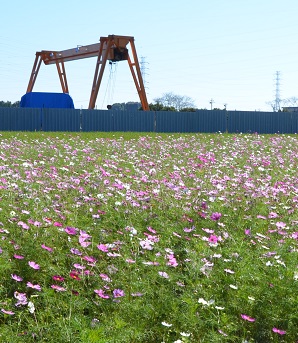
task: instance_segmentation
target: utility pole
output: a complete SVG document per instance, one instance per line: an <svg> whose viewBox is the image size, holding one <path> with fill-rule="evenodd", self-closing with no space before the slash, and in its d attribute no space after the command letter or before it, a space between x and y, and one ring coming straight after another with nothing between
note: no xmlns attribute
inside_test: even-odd
<svg viewBox="0 0 298 343"><path fill-rule="evenodd" d="M213 105L214 101L211 97L210 103L211 107L211 111L213 109Z"/></svg>
<svg viewBox="0 0 298 343"><path fill-rule="evenodd" d="M276 75L275 82L276 80L275 86L276 84L275 96L275 100L274 111L276 112L280 111L280 101L281 103L280 94L280 71L276 71Z"/></svg>

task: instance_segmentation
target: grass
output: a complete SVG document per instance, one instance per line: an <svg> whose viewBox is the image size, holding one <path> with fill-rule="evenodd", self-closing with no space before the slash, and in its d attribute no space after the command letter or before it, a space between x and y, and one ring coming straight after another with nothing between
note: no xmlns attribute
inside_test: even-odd
<svg viewBox="0 0 298 343"><path fill-rule="evenodd" d="M297 171L298 149L297 138L293 135L168 134L114 133L29 133L1 132L0 140L0 342L105 342L129 343L146 342L298 342L297 262L298 222L298 184Z"/></svg>

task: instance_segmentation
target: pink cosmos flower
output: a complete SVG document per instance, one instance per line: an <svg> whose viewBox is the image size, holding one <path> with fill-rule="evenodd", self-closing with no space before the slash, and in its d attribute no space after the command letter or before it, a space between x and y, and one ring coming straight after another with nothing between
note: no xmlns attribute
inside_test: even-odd
<svg viewBox="0 0 298 343"><path fill-rule="evenodd" d="M24 259L24 256L20 255L14 254L14 258L17 259Z"/></svg>
<svg viewBox="0 0 298 343"><path fill-rule="evenodd" d="M102 279L103 280L107 282L111 282L111 280L108 275L102 273L99 275Z"/></svg>
<svg viewBox="0 0 298 343"><path fill-rule="evenodd" d="M26 293L21 293L17 291L14 292L14 296L18 301L15 305L15 306L26 305L28 303Z"/></svg>
<svg viewBox="0 0 298 343"><path fill-rule="evenodd" d="M79 256L83 254L79 251L79 250L75 248L71 248L70 250L72 254L79 255Z"/></svg>
<svg viewBox="0 0 298 343"><path fill-rule="evenodd" d="M23 229L28 230L29 228L29 226L25 223L23 221L19 221L17 224L23 228Z"/></svg>
<svg viewBox="0 0 298 343"><path fill-rule="evenodd" d="M75 263L74 266L76 269L80 269L81 270L86 268L86 267L77 263Z"/></svg>
<svg viewBox="0 0 298 343"><path fill-rule="evenodd" d="M116 298L125 296L125 294L123 290L119 289L115 289L113 292L113 296Z"/></svg>
<svg viewBox="0 0 298 343"><path fill-rule="evenodd" d="M37 284L35 284L35 285L30 282L27 282L27 287L40 291L41 291L41 286Z"/></svg>
<svg viewBox="0 0 298 343"><path fill-rule="evenodd" d="M243 319L250 322L254 322L255 320L255 318L253 318L245 314L241 314L242 319Z"/></svg>
<svg viewBox="0 0 298 343"><path fill-rule="evenodd" d="M147 230L155 234L157 232L151 227L147 227Z"/></svg>
<svg viewBox="0 0 298 343"><path fill-rule="evenodd" d="M30 267L36 270L40 269L40 267L37 263L33 261L29 261L28 263Z"/></svg>
<svg viewBox="0 0 298 343"><path fill-rule="evenodd" d="M207 228L202 228L202 230L206 232L211 234L214 233L214 230Z"/></svg>
<svg viewBox="0 0 298 343"><path fill-rule="evenodd" d="M166 272L160 271L159 272L158 271L159 275L165 278L169 278L169 276Z"/></svg>
<svg viewBox="0 0 298 343"><path fill-rule="evenodd" d="M83 259L90 263L95 263L97 261L96 258L95 258L92 256L84 256Z"/></svg>
<svg viewBox="0 0 298 343"><path fill-rule="evenodd" d="M53 250L52 248L45 246L47 245L42 244L41 247L46 250L50 252L54 251Z"/></svg>
<svg viewBox="0 0 298 343"><path fill-rule="evenodd" d="M84 240L91 238L91 236L84 231L82 230L80 230L80 238Z"/></svg>
<svg viewBox="0 0 298 343"><path fill-rule="evenodd" d="M270 219L273 218L277 218L278 216L278 214L274 212L270 212L268 215L268 219L269 217Z"/></svg>
<svg viewBox="0 0 298 343"><path fill-rule="evenodd" d="M91 243L91 242L85 240L89 239L82 236L79 236L79 242L81 246L85 248L89 246Z"/></svg>
<svg viewBox="0 0 298 343"><path fill-rule="evenodd" d="M298 240L298 232L293 232L295 233L292 233L291 237L294 239Z"/></svg>
<svg viewBox="0 0 298 343"><path fill-rule="evenodd" d="M155 235L151 235L146 233L145 234L149 240L150 240L155 243L159 242L159 237ZM179 237L181 237L180 234Z"/></svg>
<svg viewBox="0 0 298 343"><path fill-rule="evenodd" d="M276 224L274 224L278 227L277 228L281 229L286 227L286 223L282 222L276 222Z"/></svg>
<svg viewBox="0 0 298 343"><path fill-rule="evenodd" d="M178 266L178 263L174 255L175 254L169 254L167 255L168 261L167 265L174 267Z"/></svg>
<svg viewBox="0 0 298 343"><path fill-rule="evenodd" d="M66 289L65 288L58 285L51 285L51 289L52 288L58 292L66 291Z"/></svg>
<svg viewBox="0 0 298 343"><path fill-rule="evenodd" d="M279 329L274 327L273 329L272 327L272 331L279 334L280 335L285 335L286 333L286 331L282 330Z"/></svg>
<svg viewBox="0 0 298 343"><path fill-rule="evenodd" d="M94 290L94 292L102 298L104 299L108 299L109 297L110 296L106 295L102 289L98 289L100 290Z"/></svg>
<svg viewBox="0 0 298 343"><path fill-rule="evenodd" d="M12 315L16 314L13 312L8 310L2 309L1 308L1 312L5 313L4 314Z"/></svg>
<svg viewBox="0 0 298 343"><path fill-rule="evenodd" d="M172 234L177 237L180 238L181 238L181 235L177 234L179 233L173 232Z"/></svg>
<svg viewBox="0 0 298 343"><path fill-rule="evenodd" d="M188 233L194 230L192 229L194 228L187 228L187 227L183 229L183 231Z"/></svg>
<svg viewBox="0 0 298 343"><path fill-rule="evenodd" d="M141 240L140 243L141 247L146 250L152 250L153 248L154 243L148 239L144 239L146 240Z"/></svg>
<svg viewBox="0 0 298 343"><path fill-rule="evenodd" d="M107 246L104 244L100 244L98 246L97 244L97 248L101 251L104 252L108 252L109 251Z"/></svg>
<svg viewBox="0 0 298 343"><path fill-rule="evenodd" d="M24 281L23 280L23 278L15 274L11 274L12 279L18 282Z"/></svg>

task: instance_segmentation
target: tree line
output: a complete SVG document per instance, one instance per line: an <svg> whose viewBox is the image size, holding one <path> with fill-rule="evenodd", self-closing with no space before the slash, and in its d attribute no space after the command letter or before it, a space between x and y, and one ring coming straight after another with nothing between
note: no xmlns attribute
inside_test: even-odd
<svg viewBox="0 0 298 343"><path fill-rule="evenodd" d="M165 93L160 97L153 99L154 103L149 103L149 111L163 111L184 112L194 112L198 110L195 105L193 99L187 96L178 95L172 92L168 92L170 93ZM113 104L110 108L116 110L142 110L141 104L138 102L130 102L126 103L117 103Z"/></svg>
<svg viewBox="0 0 298 343"><path fill-rule="evenodd" d="M0 107L20 107L20 101L13 102L13 103L9 101L0 101Z"/></svg>
<svg viewBox="0 0 298 343"><path fill-rule="evenodd" d="M185 112L195 112L199 110L195 105L195 103L193 99L187 96L178 95L171 92L167 92L169 93L165 93L160 97L153 99L154 102L149 104L149 111L162 111ZM125 103L116 103L112 105L108 105L108 109L119 110L128 110L126 111L142 110L141 103L139 102L127 102ZM287 106L294 106L298 107L298 97L291 97L287 99L280 100L280 105L284 104ZM0 101L0 107L20 107L20 101L13 102L7 101ZM276 102L267 103L272 106L273 111L276 111ZM224 110L226 109L215 108L212 110ZM205 110L207 108L200 108Z"/></svg>

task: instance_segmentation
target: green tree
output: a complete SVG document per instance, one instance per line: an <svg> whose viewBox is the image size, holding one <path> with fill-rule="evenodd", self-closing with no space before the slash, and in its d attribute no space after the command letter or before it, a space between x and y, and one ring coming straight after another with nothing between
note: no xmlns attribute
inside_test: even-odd
<svg viewBox="0 0 298 343"><path fill-rule="evenodd" d="M20 107L20 101L15 101L17 102L12 103L9 101L0 101L0 107Z"/></svg>
<svg viewBox="0 0 298 343"><path fill-rule="evenodd" d="M178 111L180 112L195 112L199 109L192 107L185 107L187 108L183 108Z"/></svg>
<svg viewBox="0 0 298 343"><path fill-rule="evenodd" d="M158 102L154 104L150 103L149 106L149 110L152 111L176 111L175 107L171 106L165 106L162 104Z"/></svg>

